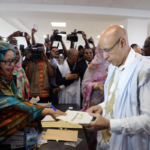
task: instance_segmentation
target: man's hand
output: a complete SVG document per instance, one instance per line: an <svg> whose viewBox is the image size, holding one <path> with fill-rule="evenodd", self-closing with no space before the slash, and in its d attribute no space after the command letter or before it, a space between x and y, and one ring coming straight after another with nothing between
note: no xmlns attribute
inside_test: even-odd
<svg viewBox="0 0 150 150"><path fill-rule="evenodd" d="M101 114L102 112L102 107L99 105L95 105L97 106L90 107L89 110L88 108L86 112L90 113Z"/></svg>
<svg viewBox="0 0 150 150"><path fill-rule="evenodd" d="M32 34L36 33L37 31L34 27L32 30Z"/></svg>
<svg viewBox="0 0 150 150"><path fill-rule="evenodd" d="M46 43L44 44L47 50L50 50L50 45L51 43L49 39L48 43Z"/></svg>
<svg viewBox="0 0 150 150"><path fill-rule="evenodd" d="M27 41L30 41L31 38L29 34L27 32L27 35L25 37Z"/></svg>
<svg viewBox="0 0 150 150"><path fill-rule="evenodd" d="M28 53L26 56L27 59L30 59L31 55L31 53Z"/></svg>
<svg viewBox="0 0 150 150"><path fill-rule="evenodd" d="M51 40L52 42L53 40L54 34L52 34L50 38Z"/></svg>
<svg viewBox="0 0 150 150"><path fill-rule="evenodd" d="M57 48L53 48L50 53L50 58L52 59L56 57L58 57L58 49Z"/></svg>
<svg viewBox="0 0 150 150"><path fill-rule="evenodd" d="M55 94L61 90L61 88L59 86L58 88L54 88L53 91L54 95Z"/></svg>
<svg viewBox="0 0 150 150"><path fill-rule="evenodd" d="M94 44L94 40L93 39L89 39L89 41L93 42L91 44L95 45Z"/></svg>
<svg viewBox="0 0 150 150"><path fill-rule="evenodd" d="M82 36L84 40L87 40L87 36L84 31L83 33L82 31Z"/></svg>
<svg viewBox="0 0 150 150"><path fill-rule="evenodd" d="M16 37L20 36L20 31L17 31L13 33L12 36L12 37Z"/></svg>
<svg viewBox="0 0 150 150"><path fill-rule="evenodd" d="M89 125L82 125L86 127L86 129L91 130L97 131L106 129L110 129L110 120L106 119L99 114L89 113L89 114L95 118L96 118L94 122L93 120Z"/></svg>
<svg viewBox="0 0 150 150"><path fill-rule="evenodd" d="M66 77L65 75L65 79L68 80L73 80L78 79L79 75L77 74L73 74L69 73Z"/></svg>
<svg viewBox="0 0 150 150"><path fill-rule="evenodd" d="M48 63L48 59L44 51L41 55L44 62L45 61L47 63Z"/></svg>

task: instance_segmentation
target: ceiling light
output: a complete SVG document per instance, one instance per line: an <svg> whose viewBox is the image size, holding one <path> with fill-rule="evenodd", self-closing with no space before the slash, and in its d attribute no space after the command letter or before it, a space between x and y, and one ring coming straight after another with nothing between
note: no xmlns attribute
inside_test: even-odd
<svg viewBox="0 0 150 150"><path fill-rule="evenodd" d="M3 38L3 41L7 41L7 38Z"/></svg>
<svg viewBox="0 0 150 150"><path fill-rule="evenodd" d="M45 38L48 36L44 35L44 39Z"/></svg>
<svg viewBox="0 0 150 150"><path fill-rule="evenodd" d="M100 38L100 35L98 35L97 38Z"/></svg>
<svg viewBox="0 0 150 150"><path fill-rule="evenodd" d="M51 25L57 27L66 27L66 23L64 22L51 22Z"/></svg>

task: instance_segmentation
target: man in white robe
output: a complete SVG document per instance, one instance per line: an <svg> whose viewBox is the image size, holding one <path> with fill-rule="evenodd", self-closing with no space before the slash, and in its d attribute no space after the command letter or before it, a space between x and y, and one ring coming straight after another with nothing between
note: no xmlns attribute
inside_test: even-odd
<svg viewBox="0 0 150 150"><path fill-rule="evenodd" d="M101 34L99 42L100 47L103 52L103 57L111 63L108 70L108 76L104 86L104 94L105 98L104 102L96 106L92 107L87 110L94 118L95 116L95 121L92 121L86 128L90 130L98 130L97 141L97 150L150 150L150 87L150 57L145 57L137 53L129 46L127 34L125 29L119 26L115 25L109 27Z"/></svg>
<svg viewBox="0 0 150 150"><path fill-rule="evenodd" d="M75 49L69 49L67 53L68 56L67 60L65 60L63 64L58 64L57 67L58 65L56 72L56 81L57 85L59 85L61 89L60 90L58 94L58 103L61 104L78 104L80 108L80 78L79 80L75 80L80 76L77 74L71 74L71 72L72 72L76 62L78 61L79 56L79 52Z"/></svg>

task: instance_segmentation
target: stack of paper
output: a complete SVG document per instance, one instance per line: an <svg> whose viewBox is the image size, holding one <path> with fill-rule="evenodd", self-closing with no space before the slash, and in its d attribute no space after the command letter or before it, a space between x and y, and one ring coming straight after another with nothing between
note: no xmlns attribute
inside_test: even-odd
<svg viewBox="0 0 150 150"><path fill-rule="evenodd" d="M49 128L49 127L52 128L65 128L78 129L82 129L82 126L78 124L74 124L67 122L59 120L59 121L56 122L52 121L54 122L50 121L42 122L42 127Z"/></svg>
<svg viewBox="0 0 150 150"><path fill-rule="evenodd" d="M92 121L93 117L91 116L86 112L74 111L68 110L66 111L67 115L63 116L60 116L56 118L67 122L81 124L88 124Z"/></svg>

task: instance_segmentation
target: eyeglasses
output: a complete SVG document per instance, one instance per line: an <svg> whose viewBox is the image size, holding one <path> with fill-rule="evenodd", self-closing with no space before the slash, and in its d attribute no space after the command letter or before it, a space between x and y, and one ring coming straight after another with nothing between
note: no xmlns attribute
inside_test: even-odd
<svg viewBox="0 0 150 150"><path fill-rule="evenodd" d="M109 49L102 50L103 52L107 52L108 53L112 51L114 47L118 44L121 38L119 38L119 40Z"/></svg>
<svg viewBox="0 0 150 150"><path fill-rule="evenodd" d="M8 61L0 60L0 62L4 62L6 66L7 65L9 66L13 63L15 63L16 59L12 59L14 60Z"/></svg>
<svg viewBox="0 0 150 150"><path fill-rule="evenodd" d="M19 55L19 52L16 52L16 55Z"/></svg>

